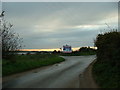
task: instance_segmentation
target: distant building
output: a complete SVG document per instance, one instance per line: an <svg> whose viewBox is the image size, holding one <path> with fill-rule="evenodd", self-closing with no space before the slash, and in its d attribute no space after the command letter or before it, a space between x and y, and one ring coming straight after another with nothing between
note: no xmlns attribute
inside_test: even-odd
<svg viewBox="0 0 120 90"><path fill-rule="evenodd" d="M64 45L63 48L63 53L72 53L72 49L71 46L67 45Z"/></svg>

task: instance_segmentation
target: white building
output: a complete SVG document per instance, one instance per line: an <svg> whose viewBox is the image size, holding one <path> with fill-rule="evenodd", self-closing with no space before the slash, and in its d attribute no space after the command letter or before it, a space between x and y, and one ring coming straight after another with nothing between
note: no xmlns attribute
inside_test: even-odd
<svg viewBox="0 0 120 90"><path fill-rule="evenodd" d="M71 46L67 45L64 45L63 48L63 53L72 53L72 49Z"/></svg>

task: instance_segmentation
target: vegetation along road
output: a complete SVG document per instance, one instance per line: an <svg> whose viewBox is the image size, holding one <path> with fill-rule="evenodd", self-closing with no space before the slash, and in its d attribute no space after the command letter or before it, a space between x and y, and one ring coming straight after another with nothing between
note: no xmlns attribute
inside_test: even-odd
<svg viewBox="0 0 120 90"><path fill-rule="evenodd" d="M64 56L62 57L66 59L65 61L58 64L50 65L52 66L47 66L46 68L38 69L36 73L34 72L30 72L26 74L20 75L20 76L16 78L12 78L8 80L3 83L3 88L79 88L80 84L79 83L79 76L85 69L86 68L87 68L90 63L93 62L96 57L95 55L90 55L92 56Z"/></svg>

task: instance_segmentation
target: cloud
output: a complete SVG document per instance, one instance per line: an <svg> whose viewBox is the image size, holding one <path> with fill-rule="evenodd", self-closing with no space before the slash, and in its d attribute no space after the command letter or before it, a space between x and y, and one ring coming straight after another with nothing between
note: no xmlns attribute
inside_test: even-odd
<svg viewBox="0 0 120 90"><path fill-rule="evenodd" d="M3 3L3 8L6 12L6 14L5 18L9 21L14 25L13 30L18 33L19 33L22 38L23 36L24 44L27 46L24 48L35 48L33 49L40 48L57 48L67 43L72 45L73 47L84 46L93 46L93 40L100 31L105 32L104 28L105 29L107 30L108 28L105 24L105 23L109 24L112 28L117 28L118 18L118 9L117 2L100 2L102 3L94 2L87 2L73 3L75 2L69 3L64 2L58 3L60 2L54 3L45 3L41 2L37 3L29 3L31 2L24 3L26 2L20 3L15 3L10 2L12 3Z"/></svg>

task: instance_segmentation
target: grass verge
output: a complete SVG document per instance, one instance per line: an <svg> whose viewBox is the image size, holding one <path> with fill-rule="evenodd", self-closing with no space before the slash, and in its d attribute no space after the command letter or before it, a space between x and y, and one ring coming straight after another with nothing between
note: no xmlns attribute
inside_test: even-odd
<svg viewBox="0 0 120 90"><path fill-rule="evenodd" d="M16 55L14 59L16 60L12 61L8 60L3 60L2 65L2 75L5 76L12 74L21 72L32 69L40 67L49 65L61 62L65 60L64 58L57 56L59 55L55 55L45 54L41 55L37 54L39 55Z"/></svg>
<svg viewBox="0 0 120 90"><path fill-rule="evenodd" d="M95 79L97 84L102 88L120 88L120 75L119 77L120 73L118 70L119 70L117 66L113 66L109 63L105 63L104 61L104 63L100 62L96 62L93 66L93 71L92 69L94 79Z"/></svg>

